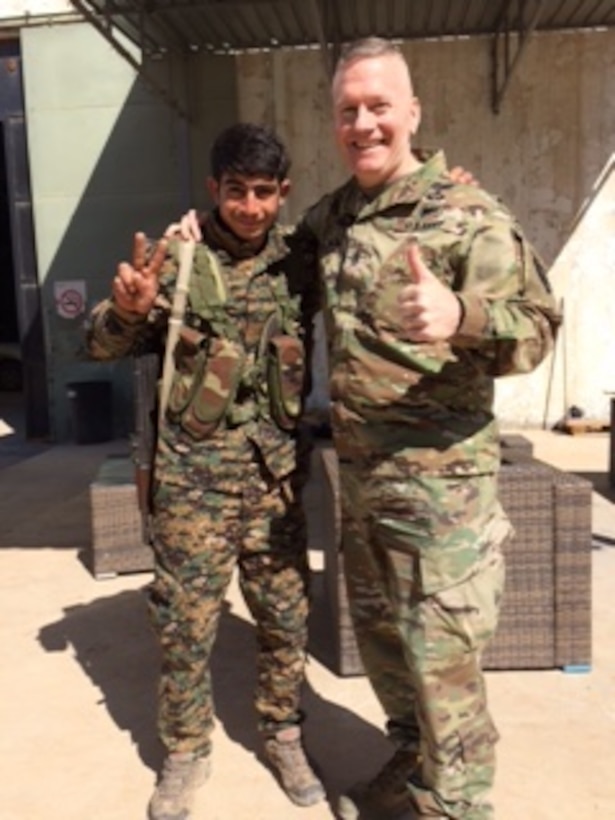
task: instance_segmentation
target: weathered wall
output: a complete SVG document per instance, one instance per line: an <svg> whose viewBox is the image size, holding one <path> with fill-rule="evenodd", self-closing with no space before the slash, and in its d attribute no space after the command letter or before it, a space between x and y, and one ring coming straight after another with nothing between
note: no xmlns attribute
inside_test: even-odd
<svg viewBox="0 0 615 820"><path fill-rule="evenodd" d="M77 381L111 380L115 388L115 414L119 432L127 432L132 425L130 381L127 363L108 365L89 363L83 357L82 330L84 311L63 317L56 303L57 288L67 281L85 290L85 311L106 294L118 260L130 252L132 232L161 222L161 210L170 198L178 203L176 137L169 110L135 79L135 73L91 26L80 24L24 28L21 33L25 86L25 97L37 261L42 291L48 349L48 374L53 436L61 441L71 434L67 384Z"/></svg>
<svg viewBox="0 0 615 820"><path fill-rule="evenodd" d="M615 30L534 35L514 75L500 114L493 115L490 104L490 40L483 38L456 41L407 43L404 50L412 66L416 90L423 103L423 123L417 140L423 147L443 146L451 164L460 164L471 170L489 190L502 197L520 219L542 256L550 265L567 239L571 224L615 147L615 95L608 92L615 82ZM292 152L294 191L287 211L293 219L304 207L344 177L336 158L329 123L329 98L321 56L313 50L238 56L240 116L270 123L285 137ZM497 410L504 424L541 425L545 419L547 394L554 393L552 381L559 371L548 360L533 377L520 377L498 383ZM584 357L567 355L568 401L604 415L607 411L603 370L596 367L598 352L590 342L583 345ZM584 337L588 329L580 314L579 293L566 301L567 338ZM603 301L609 273L606 264L586 272L591 278L582 298ZM566 297L563 273L560 266L551 270L554 287ZM552 421L562 416L564 408L553 403L549 413ZM603 318L609 329L614 326L611 312ZM585 373L582 390L574 372Z"/></svg>
<svg viewBox="0 0 615 820"><path fill-rule="evenodd" d="M2 0L0 8L0 19L23 18L31 19L38 16L48 16L66 14L74 14L75 9L69 0Z"/></svg>
<svg viewBox="0 0 615 820"><path fill-rule="evenodd" d="M192 191L190 203L202 207L209 205L205 182L209 172L209 156L211 145L219 132L237 120L238 116L237 103L236 64L234 56L213 56L205 54L194 54L189 57L188 70L186 80L188 106L191 116L190 127L190 164Z"/></svg>
<svg viewBox="0 0 615 820"><path fill-rule="evenodd" d="M27 116L37 254L46 313L55 432L60 439L67 434L66 383L90 376L92 366L78 361L80 330L77 323L57 316L52 288L56 280L85 279L89 304L107 292L111 270L127 249L127 239L137 227L156 233L189 202L206 205L203 185L211 142L217 130L239 118L271 123L284 136L292 152L294 189L284 216L291 220L320 195L344 179L331 134L328 85L319 51L284 51L228 57L192 55L186 73L180 64L151 66L163 80L172 74L194 116L189 128L152 92L102 37L85 23L22 29ZM425 112L419 144L444 147L452 164L463 164L513 208L549 265L560 254L550 273L557 294L564 298L567 321L564 346L532 376L503 380L498 386L497 411L505 424L537 425L560 418L566 406L574 403L596 415L607 415L607 390L615 388L604 362L613 359L613 310L604 294L611 294L614 268L612 237L613 184L602 186L589 222L576 226L574 258L563 251L570 227L615 148L615 96L609 93L615 82L615 30L534 36L512 80L501 114L495 117L490 108L489 39L410 43L405 46ZM131 426L128 372L107 367L121 400L115 415L128 430ZM315 403L326 403L325 363L322 346L319 352Z"/></svg>
<svg viewBox="0 0 615 820"><path fill-rule="evenodd" d="M540 410L547 424L551 425L563 417L572 406L578 407L586 418L606 421L609 417L609 393L615 394L615 305L612 298L615 281L615 152L609 159L582 208L568 237L550 270L550 276L558 301L562 304L565 319L554 354L533 374L500 381L498 398L502 417L509 403L523 423L532 423Z"/></svg>
<svg viewBox="0 0 615 820"><path fill-rule="evenodd" d="M216 58L214 69L205 58L199 58L199 80L194 87L195 95L210 101L218 116L205 112L199 125L190 130L95 29L84 23L70 24L24 28L21 33L25 86L25 99L37 261L45 315L53 436L61 441L71 435L67 385L75 381L110 380L114 388L116 434L125 434L133 430L131 364L127 361L112 364L88 363L83 354L82 320L92 305L108 293L118 260L129 258L134 231L142 230L154 237L193 201L191 157L215 130L235 116L234 61ZM85 292L85 311L70 317L61 314L56 303L57 288L66 282L79 283ZM161 81L179 85L187 78L180 65L151 66Z"/></svg>

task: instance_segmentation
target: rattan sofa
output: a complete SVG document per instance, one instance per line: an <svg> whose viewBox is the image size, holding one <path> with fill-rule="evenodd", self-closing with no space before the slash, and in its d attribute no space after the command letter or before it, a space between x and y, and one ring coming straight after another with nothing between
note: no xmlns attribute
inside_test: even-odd
<svg viewBox="0 0 615 820"><path fill-rule="evenodd" d="M515 536L506 548L507 580L498 630L483 660L484 669L543 669L560 667L572 671L588 670L591 662L591 483L576 476L556 469L529 456L527 450L503 447L503 452L521 457L504 460L500 473L500 498L515 528ZM321 470L324 544L325 588L333 623L335 670L339 675L355 675L363 673L350 618L343 576L343 555L340 551L340 522L337 460L332 446L324 445L315 451L316 469Z"/></svg>
<svg viewBox="0 0 615 820"><path fill-rule="evenodd" d="M98 578L124 573L150 570L153 566L153 553L150 545L149 516L140 512L139 495L149 476L153 455L156 418L156 387L160 361L157 355L149 354L134 358L135 418L135 433L133 439L133 453L105 459L90 487L90 501L92 528L92 541L89 565L93 574Z"/></svg>
<svg viewBox="0 0 615 820"><path fill-rule="evenodd" d="M90 485L90 502L92 539L89 566L94 576L99 579L124 573L150 570L153 566L153 553L144 536L144 521L139 508L135 478L135 465L130 455L119 455L105 458L94 480Z"/></svg>

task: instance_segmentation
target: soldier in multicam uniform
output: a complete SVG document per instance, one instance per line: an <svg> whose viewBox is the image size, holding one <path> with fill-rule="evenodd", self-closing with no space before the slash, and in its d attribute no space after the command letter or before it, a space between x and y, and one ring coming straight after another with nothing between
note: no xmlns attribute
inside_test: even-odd
<svg viewBox="0 0 615 820"><path fill-rule="evenodd" d="M337 141L354 178L309 210L300 227L317 242L326 303L325 314L330 355L332 423L340 470L344 563L351 610L364 667L388 719L387 730L397 751L372 781L354 786L339 801L340 818L430 817L487 820L495 816L488 795L494 779L496 730L488 710L480 657L496 626L504 578L502 547L512 529L497 499L498 433L493 411L494 377L532 371L552 347L559 317L543 268L509 211L480 189L450 182L441 152L422 163L410 148L420 121L420 109L403 55L387 41L372 38L347 47L336 68L332 88Z"/></svg>
<svg viewBox="0 0 615 820"><path fill-rule="evenodd" d="M387 718L387 729L396 751L373 780L353 786L339 801L341 820L442 818L488 820L494 817L489 795L495 774L496 729L488 710L480 658L496 627L504 580L502 548L512 530L498 499L499 440L493 412L494 377L532 371L551 349L560 320L544 269L513 216L498 202L477 187L452 182L441 152L424 161L412 152L411 142L420 122L420 109L403 55L387 41L372 38L347 46L335 71L332 90L337 139L354 178L308 211L295 234L307 245L317 247L325 297L325 313L330 359L333 434L339 458L344 561L350 606L364 666ZM182 223L183 233L199 236L190 213Z"/></svg>
<svg viewBox="0 0 615 820"><path fill-rule="evenodd" d="M325 797L323 787L306 758L301 736L300 690L304 679L308 605L308 570L305 520L300 495L306 477L308 452L296 427L306 389L313 314L318 305L318 291L300 253L295 249L293 233L275 224L287 191L289 162L283 145L271 132L258 126L239 125L223 131L212 148L209 188L217 207L202 220L204 242L197 246L189 284L188 304L175 354L176 366L167 411L158 428L153 497L153 542L155 569L148 608L163 651L159 697L159 734L168 754L148 811L151 820L187 820L195 790L208 776L214 715L210 675L210 659L224 596L236 565L243 594L256 623L258 682L254 699L266 755L291 800L307 807ZM93 309L87 335L90 354L103 360L140 352L164 343L177 275L178 240L163 240L148 254L143 234L136 234L133 264L120 263L111 296Z"/></svg>

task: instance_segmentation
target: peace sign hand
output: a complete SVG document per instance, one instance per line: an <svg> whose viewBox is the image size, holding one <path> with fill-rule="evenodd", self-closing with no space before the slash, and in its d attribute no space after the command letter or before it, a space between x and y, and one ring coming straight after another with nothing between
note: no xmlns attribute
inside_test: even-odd
<svg viewBox="0 0 615 820"><path fill-rule="evenodd" d="M151 257L147 259L147 241L144 233L138 231L134 236L133 244L132 263L124 262L119 263L112 287L113 297L118 308L129 313L141 315L147 315L153 306L157 295L159 286L158 277L167 252L168 240L164 239L159 240Z"/></svg>

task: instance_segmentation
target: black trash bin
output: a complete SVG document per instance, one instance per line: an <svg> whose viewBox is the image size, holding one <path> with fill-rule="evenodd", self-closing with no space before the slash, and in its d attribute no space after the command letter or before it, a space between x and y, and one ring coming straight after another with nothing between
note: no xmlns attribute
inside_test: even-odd
<svg viewBox="0 0 615 820"><path fill-rule="evenodd" d="M76 443L81 444L99 443L109 441L112 437L113 428L112 409L112 384L108 381L86 381L67 384L67 392L71 413L73 435Z"/></svg>

